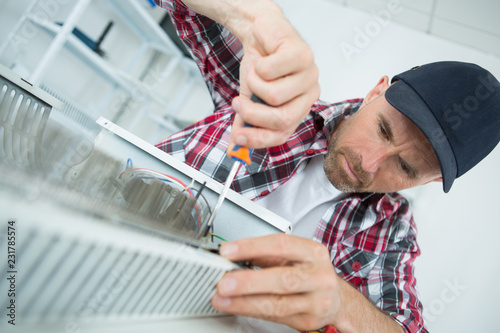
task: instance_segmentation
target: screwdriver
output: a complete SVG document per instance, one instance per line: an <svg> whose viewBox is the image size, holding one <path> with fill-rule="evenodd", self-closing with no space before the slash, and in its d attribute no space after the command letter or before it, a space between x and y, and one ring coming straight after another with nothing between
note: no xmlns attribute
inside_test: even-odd
<svg viewBox="0 0 500 333"><path fill-rule="evenodd" d="M215 218L216 214L223 202L226 196L228 190L241 164L245 164L247 165L251 164L251 157L254 150L244 146L235 145L232 150L228 152L228 156L234 160L232 167L227 177L222 190L219 195L218 199L207 224L204 236L206 237L212 225ZM253 102L267 105L266 103L254 94L252 94L251 99ZM244 123L244 127L254 127L247 123Z"/></svg>

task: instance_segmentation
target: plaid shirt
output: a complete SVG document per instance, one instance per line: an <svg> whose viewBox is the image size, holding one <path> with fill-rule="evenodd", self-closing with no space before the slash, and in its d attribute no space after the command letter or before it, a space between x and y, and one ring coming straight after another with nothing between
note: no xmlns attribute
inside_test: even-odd
<svg viewBox="0 0 500 333"><path fill-rule="evenodd" d="M366 194L353 194L338 202L333 202L319 222L314 239L322 243L329 249L333 263L338 274L364 294L378 307L399 322L407 332L428 332L424 327L421 304L417 294L413 263L420 252L416 240L417 231L408 202L398 194ZM239 92L239 66L243 53L241 44L229 31L215 22L190 10L179 0L156 0L160 6L167 9L181 38L190 50L200 69L215 105L215 112L207 118L188 127L156 146L220 182L225 180L232 164L226 154L234 112L231 107L231 101ZM312 106L311 111L287 142L277 147L254 150L251 165L240 168L231 187L246 197L254 200L269 194L292 177L300 165L313 157L327 152L327 143L331 133L340 119L347 116L358 109L363 100L357 99L329 105L319 101Z"/></svg>

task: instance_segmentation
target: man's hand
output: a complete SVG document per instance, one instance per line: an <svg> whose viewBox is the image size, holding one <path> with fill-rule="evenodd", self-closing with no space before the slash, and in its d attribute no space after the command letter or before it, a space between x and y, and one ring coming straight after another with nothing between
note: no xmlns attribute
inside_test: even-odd
<svg viewBox="0 0 500 333"><path fill-rule="evenodd" d="M323 245L312 240L281 234L276 234L257 238L245 239L223 244L220 249L221 255L233 261L250 260L253 264L263 269L230 271L218 282L216 294L212 300L213 307L223 312L244 316L258 318L284 324L299 330L314 330L330 324L342 332L402 332L402 328L391 318L376 308L365 297L337 275L330 260L329 252Z"/></svg>
<svg viewBox="0 0 500 333"><path fill-rule="evenodd" d="M319 98L320 90L318 82L318 72L311 49L281 13L281 11L269 11L255 18L250 28L241 40L244 50L244 55L240 70L240 97L233 99L233 108L237 112L231 134L231 141L237 144L257 148L276 146L285 142L295 130L299 124L310 111L312 104ZM252 92L268 104L267 106L249 101ZM256 127L243 127L243 122L246 122Z"/></svg>
<svg viewBox="0 0 500 333"><path fill-rule="evenodd" d="M318 72L311 49L284 16L280 8L270 0L183 0L184 3L194 11L209 17L223 25L237 37L243 45L244 55L240 69L240 96L234 99L233 108L237 113L232 129L230 147L235 143L253 148L273 147L285 142L309 112L313 103L319 98L320 90L318 79ZM250 99L252 92L268 104L269 106L253 103ZM243 127L243 122L246 122L256 127Z"/></svg>
<svg viewBox="0 0 500 333"><path fill-rule="evenodd" d="M212 301L213 306L218 310L239 315L259 318L284 324L300 330L318 329L334 321L341 306L341 299L338 285L339 279L331 264L328 252L324 246L311 240L287 235L272 235L253 239L245 239L221 245L221 254L231 260L252 260L252 263L263 268L255 270L244 270L229 272L218 283L217 292Z"/></svg>

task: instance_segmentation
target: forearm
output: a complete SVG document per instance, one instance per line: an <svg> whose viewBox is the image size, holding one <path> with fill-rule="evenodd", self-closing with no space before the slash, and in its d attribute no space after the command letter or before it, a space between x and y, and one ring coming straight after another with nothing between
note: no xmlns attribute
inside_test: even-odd
<svg viewBox="0 0 500 333"><path fill-rule="evenodd" d="M338 314L332 323L335 328L340 332L344 333L355 332L367 332L402 333L403 329L394 319L381 311L374 305L361 293L344 280L340 280L339 284L341 299L341 303Z"/></svg>
<svg viewBox="0 0 500 333"><path fill-rule="evenodd" d="M243 239L229 243L223 243L220 250L221 255L233 261L248 260L263 268L258 270L238 270L227 273L218 283L217 292L211 304L218 310L239 315L259 318L287 325L301 331L313 330L332 324L340 333L363 333L367 332L390 333L400 333L404 331L396 321L382 312L363 295L338 275L332 265L329 252L323 245L311 240L287 235L275 234L252 239Z"/></svg>
<svg viewBox="0 0 500 333"><path fill-rule="evenodd" d="M199 14L206 16L219 23L227 29L242 42L246 37L252 35L249 32L252 24L258 16L270 13L282 15L280 8L271 0L209 0L182 0L190 9Z"/></svg>
<svg viewBox="0 0 500 333"><path fill-rule="evenodd" d="M256 148L273 147L284 143L293 133L300 123L309 112L314 102L319 98L320 88L318 82L318 72L312 51L284 15L279 6L270 0L182 0L191 10L221 24L237 38L243 48L244 56L239 63L239 89L238 96L231 97L232 109L236 112L231 131L230 147L235 144ZM254 103L249 99L253 93L265 101L267 105ZM230 43L224 46L230 50L235 44ZM234 62L225 60L223 67ZM253 125L252 127L244 126L244 122Z"/></svg>

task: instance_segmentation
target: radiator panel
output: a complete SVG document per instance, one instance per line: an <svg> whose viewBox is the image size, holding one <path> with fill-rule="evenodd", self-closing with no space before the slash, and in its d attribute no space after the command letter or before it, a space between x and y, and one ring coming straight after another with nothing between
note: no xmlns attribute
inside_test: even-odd
<svg viewBox="0 0 500 333"><path fill-rule="evenodd" d="M225 272L240 268L235 264L205 250L146 233L140 233L136 230L101 217L97 218L91 212L77 211L41 191L38 196L29 198L29 209L25 205L27 200L18 200L23 194L22 188L15 188L4 180L0 184L0 220L5 221L14 221L19 242L15 245L18 250L15 268L9 270L6 256L1 256L0 263L3 277L0 281L0 290L8 290L8 278L12 271L16 278L16 320L23 323L73 321L132 319L171 319L220 315L209 303L214 293L216 283ZM1 317L6 318L9 299L5 293L0 293ZM7 242L7 228L2 226L0 236L0 246L5 249Z"/></svg>

